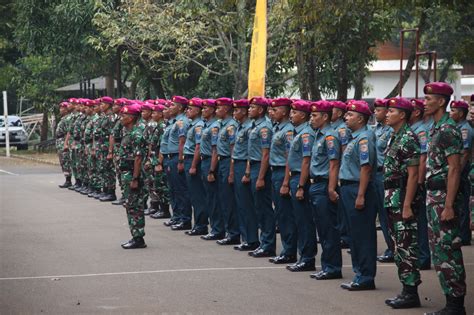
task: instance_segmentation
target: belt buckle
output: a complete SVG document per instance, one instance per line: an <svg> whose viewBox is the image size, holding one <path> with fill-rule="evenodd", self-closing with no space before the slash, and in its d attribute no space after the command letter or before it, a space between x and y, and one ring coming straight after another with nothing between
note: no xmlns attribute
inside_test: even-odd
<svg viewBox="0 0 474 315"><path fill-rule="evenodd" d="M310 182L311 184L315 184L316 183L315 179L311 178L310 177Z"/></svg>
<svg viewBox="0 0 474 315"><path fill-rule="evenodd" d="M219 162L221 160L221 156L218 156L217 160L218 159Z"/></svg>
<svg viewBox="0 0 474 315"><path fill-rule="evenodd" d="M289 176L292 177L292 175L293 175L291 171L289 171Z"/></svg>

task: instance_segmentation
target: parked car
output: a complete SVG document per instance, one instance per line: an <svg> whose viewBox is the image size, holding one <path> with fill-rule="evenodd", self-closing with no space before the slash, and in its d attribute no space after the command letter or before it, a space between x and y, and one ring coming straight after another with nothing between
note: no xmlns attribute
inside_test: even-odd
<svg viewBox="0 0 474 315"><path fill-rule="evenodd" d="M28 150L28 135L23 125L21 118L17 116L8 116L8 120L9 140L10 146L16 146L18 150ZM6 140L5 133L6 135L5 121L4 116L0 116L0 147L4 147L6 144Z"/></svg>

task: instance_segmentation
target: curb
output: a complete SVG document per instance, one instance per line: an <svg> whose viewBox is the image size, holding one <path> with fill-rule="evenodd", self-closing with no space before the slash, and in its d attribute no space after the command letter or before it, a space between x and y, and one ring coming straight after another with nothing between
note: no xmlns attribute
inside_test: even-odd
<svg viewBox="0 0 474 315"><path fill-rule="evenodd" d="M38 158L31 157L19 155L13 154L9 155L14 158L22 159L36 162L46 164L58 166L60 166L59 162L55 162L42 159Z"/></svg>

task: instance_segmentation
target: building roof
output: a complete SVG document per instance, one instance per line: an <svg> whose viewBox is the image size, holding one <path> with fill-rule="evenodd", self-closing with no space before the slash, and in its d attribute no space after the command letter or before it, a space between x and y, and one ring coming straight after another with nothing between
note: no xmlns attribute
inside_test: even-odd
<svg viewBox="0 0 474 315"><path fill-rule="evenodd" d="M105 82L106 82L104 75L93 79L90 79L91 89L93 84L96 85L94 86L95 90L106 90L106 86ZM80 91L80 82L61 87L55 90L56 91L60 92L73 91ZM127 81L125 86L129 87L131 86L131 82ZM117 81L115 80L114 80L114 86L116 89L117 85Z"/></svg>
<svg viewBox="0 0 474 315"><path fill-rule="evenodd" d="M382 71L389 72L396 71L396 72L400 71L400 60L379 60L372 62L369 66L369 71L372 72L377 72ZM419 69L426 70L427 68L427 62L421 61L419 65ZM460 65L455 64L450 68L453 70L461 70L464 68ZM403 60L402 64L402 68L405 69L407 64L408 60ZM442 60L438 60L438 64L439 64L443 61ZM415 69L415 65L412 70L414 72L416 68Z"/></svg>

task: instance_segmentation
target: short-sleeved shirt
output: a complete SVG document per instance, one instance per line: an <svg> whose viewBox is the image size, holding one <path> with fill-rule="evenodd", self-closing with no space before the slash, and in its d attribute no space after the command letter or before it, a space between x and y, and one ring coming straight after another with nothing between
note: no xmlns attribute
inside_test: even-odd
<svg viewBox="0 0 474 315"><path fill-rule="evenodd" d="M329 160L339 160L341 152L341 146L337 132L329 125L322 127L322 129L317 129L314 142L312 149L312 155L310 167L310 176L315 177L320 176L325 178L329 178Z"/></svg>
<svg viewBox="0 0 474 315"><path fill-rule="evenodd" d="M350 130L342 119L339 119L331 123L332 128L336 131L339 139L340 144L343 146L347 145L350 138Z"/></svg>
<svg viewBox="0 0 474 315"><path fill-rule="evenodd" d="M461 154L463 150L463 146L461 133L457 127L455 122L450 118L448 113L445 113L441 119L436 123L434 125L430 132L430 140L428 145L427 160L427 167L426 180L433 180L446 181L448 173L448 163L447 158L454 154Z"/></svg>
<svg viewBox="0 0 474 315"><path fill-rule="evenodd" d="M208 121L205 121L202 131L200 150L201 155L210 156L212 155L212 147L217 145L218 135L219 131L220 123L216 118L213 118Z"/></svg>
<svg viewBox="0 0 474 315"><path fill-rule="evenodd" d="M384 153L393 130L390 126L379 123L377 123L374 128L375 135L376 139L376 143L377 163L377 168L379 168L383 167L384 163Z"/></svg>
<svg viewBox="0 0 474 315"><path fill-rule="evenodd" d="M236 138L232 154L232 159L244 160L248 160L248 142L250 130L252 126L252 120L248 119L237 126Z"/></svg>
<svg viewBox="0 0 474 315"><path fill-rule="evenodd" d="M204 121L200 118L196 118L190 122L189 127L187 132L186 141L184 147L184 154L192 155L195 153L195 149L197 144L200 144L201 141L202 131L204 125Z"/></svg>
<svg viewBox="0 0 474 315"><path fill-rule="evenodd" d="M429 130L426 129L426 127L425 123L421 120L411 125L410 127L415 135L417 136L420 147L420 154L426 154L427 150L427 146L429 133Z"/></svg>
<svg viewBox="0 0 474 315"><path fill-rule="evenodd" d="M367 165L371 166L373 175L377 163L376 159L375 136L373 131L366 126L351 132L351 138L342 156L339 177L341 180L358 181L360 180L360 171L361 167Z"/></svg>
<svg viewBox="0 0 474 315"><path fill-rule="evenodd" d="M230 117L220 121L220 127L218 135L217 148L217 152L219 156L231 157L231 146L235 144L235 139L236 131L238 123L232 118Z"/></svg>
<svg viewBox="0 0 474 315"><path fill-rule="evenodd" d="M181 137L186 137L186 135L189 125L189 119L184 115L186 114L182 113L175 118L176 120L174 124L173 124L169 133L168 142L168 153L170 154L174 154L179 152L179 141Z"/></svg>
<svg viewBox="0 0 474 315"><path fill-rule="evenodd" d="M420 146L415 134L406 123L404 124L398 132L394 132L392 135L386 150L384 153L385 157L384 162L384 182L398 182L402 185L407 182L408 174L408 167L413 166L418 166L420 162ZM385 189L384 194L384 206L387 207L399 208L403 206L403 202L401 194L401 187L397 188Z"/></svg>
<svg viewBox="0 0 474 315"><path fill-rule="evenodd" d="M262 149L269 149L271 145L272 133L272 126L271 122L264 117L263 117L254 121L250 132L248 144L248 150L249 160L257 161L261 161L262 155Z"/></svg>
<svg viewBox="0 0 474 315"><path fill-rule="evenodd" d="M294 126L288 121L284 121L275 125L273 129L273 133L271 145L270 150L270 166L285 166L287 158L291 143L293 139L294 130Z"/></svg>
<svg viewBox="0 0 474 315"><path fill-rule="evenodd" d="M310 157L315 137L315 133L311 126L306 122L294 127L294 135L292 143L291 141L290 149L288 155L288 166L290 171L294 172L298 171L299 173L301 170L301 165L303 157Z"/></svg>
<svg viewBox="0 0 474 315"><path fill-rule="evenodd" d="M166 154L170 153L168 149L169 136L171 129L176 121L176 120L177 119L173 118L169 120L168 120L165 127L163 131L163 134L161 140L160 147L160 151L162 154Z"/></svg>

